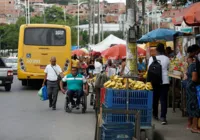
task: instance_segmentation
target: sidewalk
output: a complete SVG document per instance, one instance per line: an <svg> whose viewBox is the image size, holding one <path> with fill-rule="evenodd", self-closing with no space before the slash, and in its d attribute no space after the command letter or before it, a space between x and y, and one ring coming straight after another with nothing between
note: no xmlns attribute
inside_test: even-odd
<svg viewBox="0 0 200 140"><path fill-rule="evenodd" d="M200 134L195 134L190 132L192 131L186 129L187 123L187 117L182 117L181 115L181 111L178 109L177 108L175 113L173 113L171 108L169 109L168 110L167 118L168 122L168 125L161 125L161 123L153 120L153 124L155 124L155 131L165 139L163 140L199 140L200 138ZM160 140L159 138L158 140Z"/></svg>

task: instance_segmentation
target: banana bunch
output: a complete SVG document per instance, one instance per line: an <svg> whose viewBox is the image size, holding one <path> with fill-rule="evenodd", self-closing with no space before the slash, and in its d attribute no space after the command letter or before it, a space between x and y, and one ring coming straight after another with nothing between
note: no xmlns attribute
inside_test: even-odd
<svg viewBox="0 0 200 140"><path fill-rule="evenodd" d="M148 78L147 77L147 70L143 76L144 79Z"/></svg>
<svg viewBox="0 0 200 140"><path fill-rule="evenodd" d="M120 77L116 75L117 76L111 76L109 82L108 80L105 84L104 82L104 87L107 88L119 89L123 89L123 83L122 82L123 78L120 78Z"/></svg>
<svg viewBox="0 0 200 140"><path fill-rule="evenodd" d="M105 88L120 89L128 89L126 88L133 90L151 90L153 89L152 86L150 82L147 82L145 85L145 83L141 81L137 81L130 79L125 78L121 78L118 76L111 76L109 82L108 80L105 84L104 82L104 86Z"/></svg>
<svg viewBox="0 0 200 140"><path fill-rule="evenodd" d="M152 84L149 82L147 82L145 86L145 89L148 90L153 90Z"/></svg>
<svg viewBox="0 0 200 140"><path fill-rule="evenodd" d="M141 81L137 81L133 87L131 88L134 90L145 90L145 83Z"/></svg>

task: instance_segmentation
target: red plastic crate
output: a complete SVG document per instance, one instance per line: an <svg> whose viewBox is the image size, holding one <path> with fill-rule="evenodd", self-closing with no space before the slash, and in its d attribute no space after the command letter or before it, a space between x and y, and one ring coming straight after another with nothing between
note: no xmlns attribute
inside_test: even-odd
<svg viewBox="0 0 200 140"><path fill-rule="evenodd" d="M106 88L101 88L100 95L100 101L101 107L102 105L105 101Z"/></svg>

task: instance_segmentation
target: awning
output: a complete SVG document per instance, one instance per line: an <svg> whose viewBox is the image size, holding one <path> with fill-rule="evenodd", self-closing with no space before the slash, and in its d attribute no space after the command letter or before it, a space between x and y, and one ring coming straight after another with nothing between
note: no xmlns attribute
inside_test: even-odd
<svg viewBox="0 0 200 140"><path fill-rule="evenodd" d="M186 12L184 13L184 17L183 17L186 24L190 26L200 26L200 2L196 2L198 3L195 3L188 7Z"/></svg>
<svg viewBox="0 0 200 140"><path fill-rule="evenodd" d="M175 26L181 26L181 25L184 20L184 18L183 18L185 13L187 10L187 8L183 8L185 9L180 9L178 15L177 13L176 17L172 18L172 21Z"/></svg>

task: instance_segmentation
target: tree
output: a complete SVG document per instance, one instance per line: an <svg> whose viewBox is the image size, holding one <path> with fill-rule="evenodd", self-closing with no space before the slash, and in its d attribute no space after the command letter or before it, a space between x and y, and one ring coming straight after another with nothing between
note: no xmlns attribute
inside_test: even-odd
<svg viewBox="0 0 200 140"><path fill-rule="evenodd" d="M76 45L77 43L77 29L73 27L77 25L77 18L70 15L66 14L66 22L64 19L64 13L62 9L62 8L54 6L50 8L47 8L45 11L46 24L53 24L66 25L71 27L71 35L72 45ZM18 43L19 30L21 25L24 24L26 24L26 20L25 17L19 17L16 23L17 24L5 25L1 25L0 28L0 35L1 35L5 33L7 34L1 38L1 44L2 48L6 49L10 48L11 49L17 49ZM44 15L40 15L42 16L37 16L31 17L31 22L32 24L37 23L39 24L44 23ZM82 46L86 46L84 45L88 44L88 36L86 32L80 32L80 37L82 37L81 41L80 39L80 45Z"/></svg>

